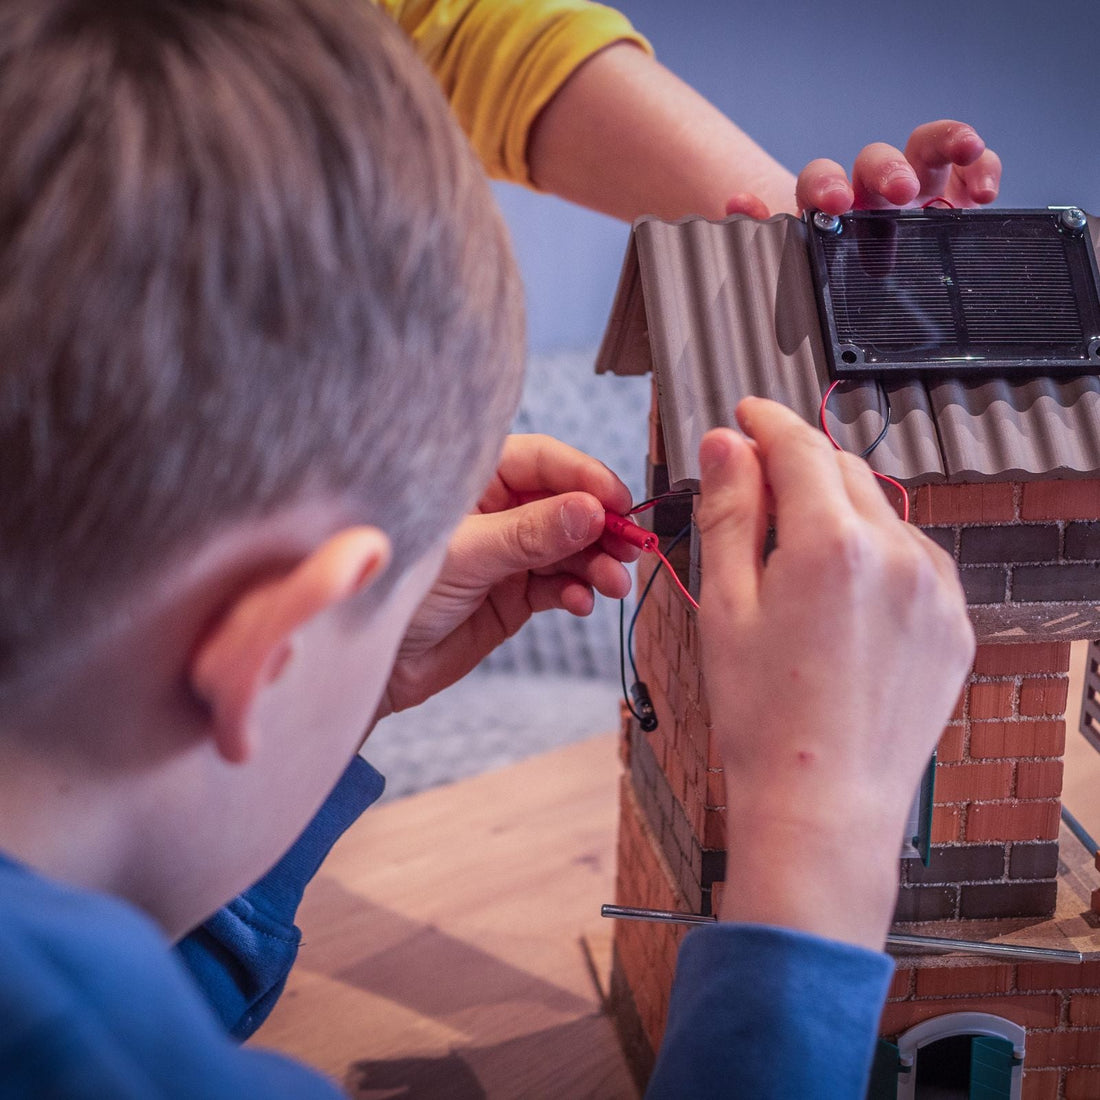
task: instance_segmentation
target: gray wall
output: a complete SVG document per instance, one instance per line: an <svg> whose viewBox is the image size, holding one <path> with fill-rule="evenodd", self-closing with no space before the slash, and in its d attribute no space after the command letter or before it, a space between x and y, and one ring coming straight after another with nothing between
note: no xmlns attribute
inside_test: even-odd
<svg viewBox="0 0 1100 1100"><path fill-rule="evenodd" d="M901 144L913 125L939 117L956 117L972 123L1005 162L1001 205L1026 207L1073 203L1100 215L1100 123L1096 116L1100 78L1100 0L1054 0L1046 4L1018 1L832 4L793 0L756 4L721 0L622 0L618 5L653 42L659 57L795 171L815 156L830 156L849 166L859 147L875 139ZM603 329L626 241L626 228L610 219L502 184L496 189L511 227L528 288L530 343L533 354L594 347Z"/></svg>

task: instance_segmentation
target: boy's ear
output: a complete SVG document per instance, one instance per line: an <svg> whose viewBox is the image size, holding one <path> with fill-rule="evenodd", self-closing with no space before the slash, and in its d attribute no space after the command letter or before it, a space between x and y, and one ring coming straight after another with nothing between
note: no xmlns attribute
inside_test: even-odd
<svg viewBox="0 0 1100 1100"><path fill-rule="evenodd" d="M229 763L244 763L255 749L253 723L255 705L264 689L279 680L294 655L295 639L302 627L340 602L365 590L384 572L390 558L390 541L378 528L358 527L337 532L301 560L288 572L274 579L267 578L243 588L197 643L187 671L192 692L210 708L213 735L219 754Z"/></svg>

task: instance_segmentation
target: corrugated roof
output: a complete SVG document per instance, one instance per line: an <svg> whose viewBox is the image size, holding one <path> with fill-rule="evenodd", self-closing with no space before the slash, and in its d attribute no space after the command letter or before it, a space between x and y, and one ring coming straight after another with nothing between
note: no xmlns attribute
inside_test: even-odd
<svg viewBox="0 0 1100 1100"><path fill-rule="evenodd" d="M596 369L628 375L655 370L671 485L677 489L698 484L698 442L710 427L733 424L733 411L743 396L758 395L780 401L817 425L822 397L830 381L810 267L806 223L788 214L761 222L739 215L717 223L694 217L671 223L645 217L633 229L614 305ZM884 385L891 404L890 430L869 460L876 470L906 482L1010 480L1094 476L1100 471L1100 378L1091 375L1058 380L892 381ZM881 429L883 404L878 386L870 382L843 382L829 401L830 428L844 446L858 452L873 441ZM1100 248L1100 219L1088 218L1093 249Z"/></svg>

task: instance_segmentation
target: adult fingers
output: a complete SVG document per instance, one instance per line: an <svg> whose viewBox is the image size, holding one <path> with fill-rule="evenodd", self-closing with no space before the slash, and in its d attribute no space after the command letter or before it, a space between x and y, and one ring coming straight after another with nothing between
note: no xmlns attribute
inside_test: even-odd
<svg viewBox="0 0 1100 1100"><path fill-rule="evenodd" d="M980 158L985 150L985 143L970 125L953 120L945 119L924 124L914 129L907 142L904 155L919 180L921 193L932 196L944 193L952 168L971 165Z"/></svg>
<svg viewBox="0 0 1100 1100"><path fill-rule="evenodd" d="M809 162L799 175L796 185L796 202L799 210L818 209L833 214L841 214L851 209L855 197L852 186L843 167L835 161L823 158Z"/></svg>
<svg viewBox="0 0 1100 1100"><path fill-rule="evenodd" d="M986 204L995 200L999 192L1002 170L1001 160L994 151L986 149L975 163L962 167L956 167L954 172L957 183L957 188L951 197L956 205Z"/></svg>
<svg viewBox="0 0 1100 1100"><path fill-rule="evenodd" d="M746 192L742 192L731 197L727 202L725 212L727 216L738 214L745 215L760 220L767 219L770 215L770 211L764 202L756 195Z"/></svg>
<svg viewBox="0 0 1100 1100"><path fill-rule="evenodd" d="M629 489L606 465L576 449L549 436L534 434L530 435L511 435L505 441L497 476L512 494L587 492L597 498L606 510L624 513L630 509L632 501Z"/></svg>
<svg viewBox="0 0 1100 1100"><path fill-rule="evenodd" d="M893 146L879 142L864 147L857 156L853 169L852 180L854 192L854 206L859 209L870 209L905 206L913 201L921 191L921 181L917 173L904 154Z"/></svg>
<svg viewBox="0 0 1100 1100"><path fill-rule="evenodd" d="M743 610L755 606L758 598L767 517L763 473L755 453L747 441L729 429L717 429L705 434L700 447L701 482L697 518L704 562L704 606L709 608L711 592L719 591L723 603L734 609Z"/></svg>

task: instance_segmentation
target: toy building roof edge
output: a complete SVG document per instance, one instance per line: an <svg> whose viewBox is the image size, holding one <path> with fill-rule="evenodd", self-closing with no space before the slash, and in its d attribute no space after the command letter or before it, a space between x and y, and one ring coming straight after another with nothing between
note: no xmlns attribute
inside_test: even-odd
<svg viewBox="0 0 1100 1100"><path fill-rule="evenodd" d="M816 425L830 376L822 340L803 220L779 214L763 222L737 214L717 223L696 216L672 223L642 217L633 226L609 322L597 357L596 372L655 375L672 488L698 484L698 442L709 427L733 424L733 411L742 396L757 395L780 401ZM908 380L846 383L828 403L832 430L845 447L858 452L874 440L883 426L883 390L890 396L890 429L869 460L876 469L908 484L1094 477L1100 475L1100 376L1087 375L1057 379L954 381ZM1089 215L1088 226L1094 250L1100 251L1100 220Z"/></svg>

